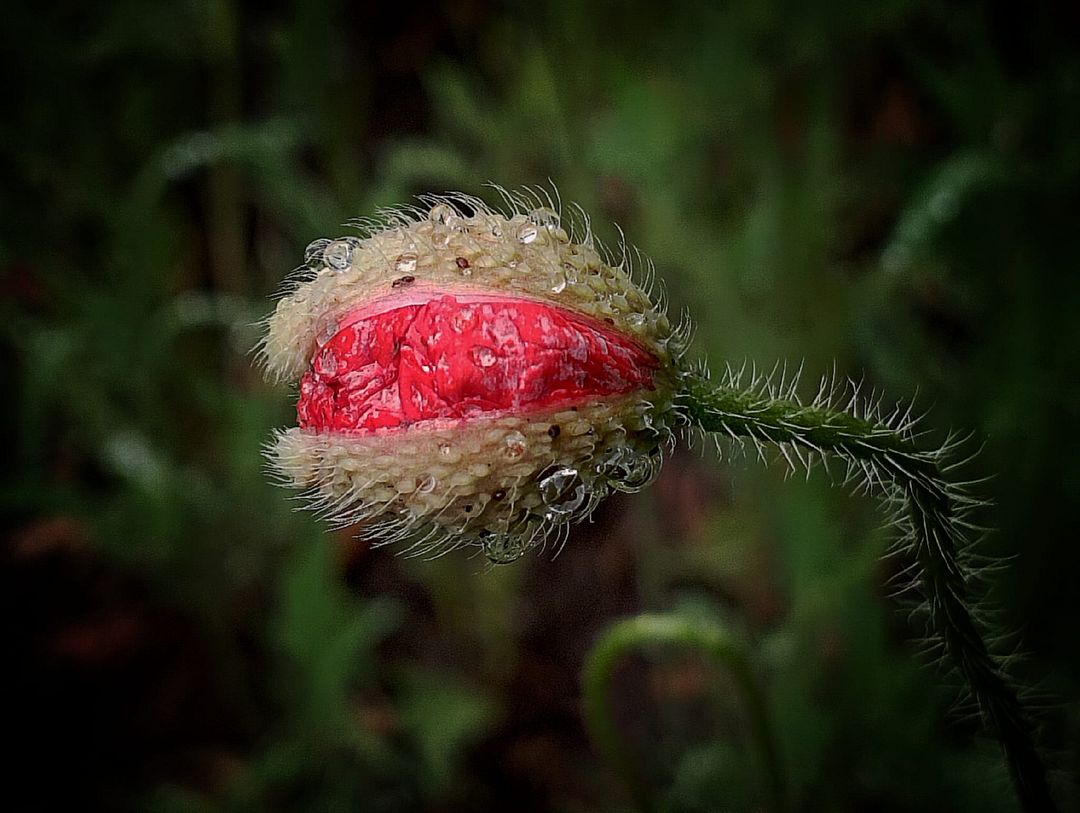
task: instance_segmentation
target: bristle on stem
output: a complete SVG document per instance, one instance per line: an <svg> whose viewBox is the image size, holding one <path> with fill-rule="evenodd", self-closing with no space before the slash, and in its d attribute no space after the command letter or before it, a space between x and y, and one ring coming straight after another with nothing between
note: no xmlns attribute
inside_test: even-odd
<svg viewBox="0 0 1080 813"><path fill-rule="evenodd" d="M914 561L927 606L930 631L959 670L986 723L999 739L1022 806L1027 811L1054 811L1042 760L1033 742L1032 725L998 657L989 650L970 605L968 580L959 556L965 541L965 512L977 502L945 478L945 455L954 444L928 451L918 448L910 411L897 409L884 419L871 401L864 403L858 394L859 386L852 381L846 400L839 399L835 383L824 381L816 398L806 405L798 400L787 381L778 386L755 370L748 385L743 385L741 372L730 370L716 384L702 368L685 374L675 406L687 428L738 440L749 439L760 451L766 443L778 446L791 467L809 467L813 455L824 462L830 456L848 463L849 479L858 487L901 503L902 510L898 517L906 548Z"/></svg>

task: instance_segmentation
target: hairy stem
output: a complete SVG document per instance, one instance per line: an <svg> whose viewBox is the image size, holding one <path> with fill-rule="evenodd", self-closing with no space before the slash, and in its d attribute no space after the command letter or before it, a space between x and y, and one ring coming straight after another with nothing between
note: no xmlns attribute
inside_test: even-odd
<svg viewBox="0 0 1080 813"><path fill-rule="evenodd" d="M784 793L778 757L768 720L764 698L756 682L747 658L721 627L673 615L644 614L618 622L606 631L590 652L584 670L585 722L594 741L622 777L638 808L643 811L653 811L656 807L641 771L619 734L610 708L610 685L617 666L625 655L644 646L660 644L674 644L702 650L728 668L742 695L754 738L767 774L770 809L776 813L782 809Z"/></svg>
<svg viewBox="0 0 1080 813"><path fill-rule="evenodd" d="M905 543L919 569L919 579L928 607L930 627L961 674L986 722L999 740L1023 808L1027 811L1054 810L1042 761L1033 743L1031 723L996 657L989 650L971 613L965 572L957 555L964 542L962 515L974 502L946 479L942 459L946 450L919 450L907 415L898 414L882 419L873 408L863 408L854 396L846 409L837 408L821 397L805 405L794 396L794 386L776 388L758 381L741 387L738 375L729 374L719 386L702 373L686 374L677 406L688 426L758 444L777 444L790 463L792 454L806 467L817 456L827 466L829 457L841 459L864 486L901 502L900 523Z"/></svg>

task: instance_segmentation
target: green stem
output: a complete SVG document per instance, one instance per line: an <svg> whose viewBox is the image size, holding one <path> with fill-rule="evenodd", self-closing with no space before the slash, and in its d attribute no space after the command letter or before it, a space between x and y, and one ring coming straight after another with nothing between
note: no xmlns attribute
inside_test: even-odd
<svg viewBox="0 0 1080 813"><path fill-rule="evenodd" d="M964 569L957 556L964 543L962 516L965 508L975 503L944 477L942 459L945 450L919 450L908 423L861 416L823 403L801 404L787 387L778 398L766 383L740 387L736 376L719 386L701 374L687 374L676 404L688 425L709 432L760 443L773 443L807 463L813 455L843 459L868 487L884 489L887 496L899 499L904 507L900 522L906 543L919 567L921 586L928 604L930 626L959 670L989 726L999 740L1024 811L1054 811L1042 761L1033 743L1031 723L995 656L988 649L971 613Z"/></svg>
<svg viewBox="0 0 1080 813"><path fill-rule="evenodd" d="M754 738L761 752L762 762L767 772L771 811L783 810L783 782L776 748L772 738L764 698L756 682L747 659L733 640L721 627L673 615L644 614L618 622L606 631L590 652L584 668L584 687L585 721L594 742L621 776L638 808L643 811L655 811L651 792L641 770L617 730L610 704L610 686L617 666L625 655L644 646L659 644L674 644L702 650L727 667L744 699Z"/></svg>

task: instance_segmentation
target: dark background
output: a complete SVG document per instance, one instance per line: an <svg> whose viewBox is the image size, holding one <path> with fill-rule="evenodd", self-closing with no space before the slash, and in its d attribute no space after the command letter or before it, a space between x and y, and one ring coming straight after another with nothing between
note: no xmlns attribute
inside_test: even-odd
<svg viewBox="0 0 1080 813"><path fill-rule="evenodd" d="M933 665L915 655L919 632L888 597L887 535L874 502L746 460L681 449L646 493L609 501L562 552L487 572L478 558L404 559L325 530L266 481L260 451L272 428L294 422L292 392L263 384L248 355L272 293L312 239L348 233L340 223L423 192L549 182L590 211L604 237L614 221L655 261L676 309L689 306L697 323L695 358L804 365L809 381L832 368L927 410L928 444L953 428L973 432L963 476L994 504L976 518L993 529L980 550L1001 567L984 574L1037 711L1053 782L1064 809L1076 809L1080 732L1076 521L1080 499L1080 18L1029 5L925 2L583 3L389 3L122 0L109 3L6 3L0 13L0 373L10 448L2 457L5 756L4 806L20 810L627 810L620 779L591 746L581 719L580 667L592 643L619 616L665 610L721 624L745 644L768 702L794 808L827 811L1004 811L1016 809L998 753ZM749 755L744 714L724 672L693 653L658 649L624 662L611 693L621 731L661 805L677 811L762 810L761 770Z"/></svg>

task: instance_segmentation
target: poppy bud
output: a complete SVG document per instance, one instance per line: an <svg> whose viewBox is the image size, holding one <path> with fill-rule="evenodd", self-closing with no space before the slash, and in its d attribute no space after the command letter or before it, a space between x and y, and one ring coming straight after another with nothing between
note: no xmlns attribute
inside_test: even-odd
<svg viewBox="0 0 1080 813"><path fill-rule="evenodd" d="M298 426L278 433L269 452L273 466L289 485L306 490L311 507L340 524L363 523L363 534L384 542L412 538L414 552L429 552L478 543L493 561L511 561L529 549L564 537L566 527L587 516L610 491L638 491L656 478L663 446L671 440L676 360L683 339L622 263L617 265L593 242L586 219L579 240L568 235L556 211L508 194L509 211L498 213L476 198L456 195L423 199L430 209L397 209L381 224L361 224L368 236L316 241L308 248L306 269L270 315L261 350L269 377L299 382Z"/></svg>

